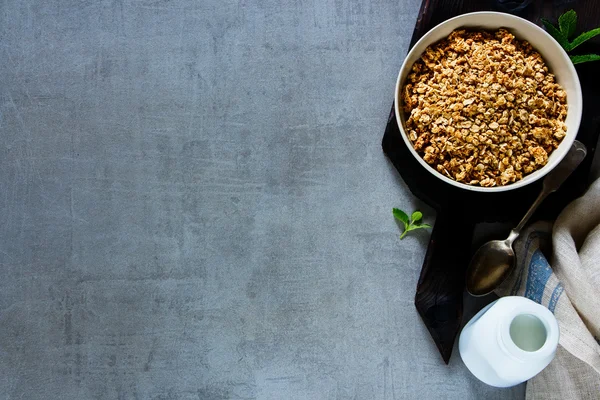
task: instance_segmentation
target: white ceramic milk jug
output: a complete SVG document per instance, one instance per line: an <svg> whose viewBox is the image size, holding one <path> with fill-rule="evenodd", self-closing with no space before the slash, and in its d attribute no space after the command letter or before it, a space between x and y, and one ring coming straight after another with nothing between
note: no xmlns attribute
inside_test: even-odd
<svg viewBox="0 0 600 400"><path fill-rule="evenodd" d="M543 370L554 358L559 339L559 327L554 315L545 307L524 297L510 296L500 298L483 309L471 319L461 332L459 343L459 352L464 363L475 376L486 384L497 387L510 387L528 380Z"/></svg>

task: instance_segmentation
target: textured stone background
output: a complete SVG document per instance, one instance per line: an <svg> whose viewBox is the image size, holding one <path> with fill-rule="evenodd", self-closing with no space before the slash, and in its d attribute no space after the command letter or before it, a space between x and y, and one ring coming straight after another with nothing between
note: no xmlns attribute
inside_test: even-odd
<svg viewBox="0 0 600 400"><path fill-rule="evenodd" d="M0 5L0 399L258 399L262 400L329 399L522 399L523 387L503 390L489 388L472 378L455 351L450 366L445 366L414 309L413 296L429 233L422 231L400 242L391 207L422 208L432 223L433 212L415 201L381 152L380 143L392 98L396 74L406 52L420 3L416 0L163 1L159 0L3 0Z"/></svg>

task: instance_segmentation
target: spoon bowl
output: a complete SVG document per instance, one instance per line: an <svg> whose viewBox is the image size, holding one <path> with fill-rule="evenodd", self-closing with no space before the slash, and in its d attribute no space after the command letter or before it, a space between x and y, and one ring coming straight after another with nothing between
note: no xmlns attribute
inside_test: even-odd
<svg viewBox="0 0 600 400"><path fill-rule="evenodd" d="M467 272L467 289L470 294L477 297L486 295L492 291L510 275L515 263L515 254L508 240L494 240L486 243L479 248L473 256Z"/></svg>

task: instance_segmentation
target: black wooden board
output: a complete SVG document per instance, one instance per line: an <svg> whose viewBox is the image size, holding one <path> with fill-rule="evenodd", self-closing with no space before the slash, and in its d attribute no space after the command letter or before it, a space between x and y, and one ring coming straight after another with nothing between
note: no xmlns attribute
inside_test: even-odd
<svg viewBox="0 0 600 400"><path fill-rule="evenodd" d="M416 161L405 145L396 123L393 105L381 146L414 195L436 209L437 215L415 296L415 304L422 318L438 347L445 362L449 361L455 339L461 325L465 276L465 271L471 256L471 243L474 226L481 222L518 222L535 199L541 188L541 180L523 188L501 193L484 193L467 191L448 184L436 178ZM554 219L566 204L582 194L587 184L592 160L600 131L600 80L598 76L600 62L577 65L577 70L583 90L583 116L577 139L586 145L588 150L587 158L561 188L547 199L536 214L533 219ZM423 0L410 46L436 25L454 16L475 11L507 11L499 4L502 0ZM560 14L573 8L579 15L578 32L600 26L600 4L595 0L559 1L534 0L523 9L514 13L541 26L541 18L557 21ZM600 54L600 41L595 39L579 47L578 53L594 52Z"/></svg>

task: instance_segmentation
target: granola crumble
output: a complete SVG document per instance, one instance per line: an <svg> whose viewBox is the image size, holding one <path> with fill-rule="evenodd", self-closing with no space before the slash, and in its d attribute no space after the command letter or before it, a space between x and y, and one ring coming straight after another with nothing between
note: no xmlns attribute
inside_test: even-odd
<svg viewBox="0 0 600 400"><path fill-rule="evenodd" d="M437 171L459 182L487 187L511 184L547 164L549 156L559 145L566 133L565 119L567 112L566 93L548 70L541 56L528 42L517 39L504 28L493 32L456 30L445 39L427 48L421 57L413 66L402 92L403 107L407 117L405 128L415 150Z"/></svg>

